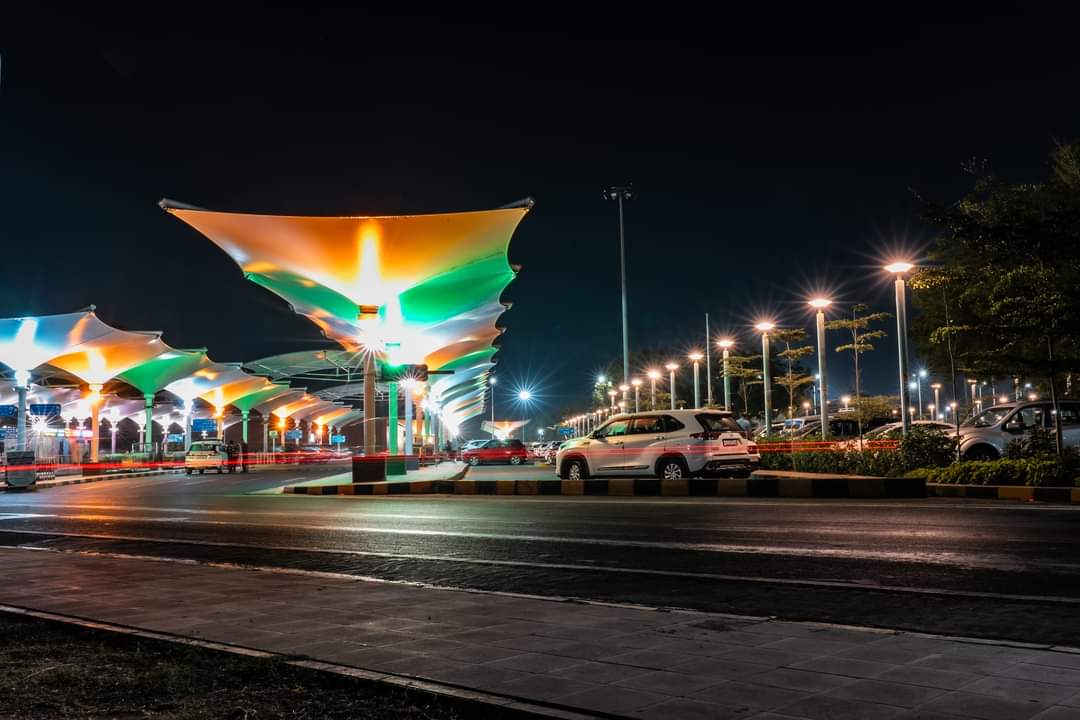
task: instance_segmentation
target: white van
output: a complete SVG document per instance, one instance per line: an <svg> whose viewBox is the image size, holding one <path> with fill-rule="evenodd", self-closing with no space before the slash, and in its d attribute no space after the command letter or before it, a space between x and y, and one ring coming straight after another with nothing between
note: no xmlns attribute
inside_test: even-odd
<svg viewBox="0 0 1080 720"><path fill-rule="evenodd" d="M185 457L185 472L190 475L196 470L201 474L207 469L216 469L219 474L224 472L229 466L229 457L223 442L218 440L206 440L206 441L193 442Z"/></svg>

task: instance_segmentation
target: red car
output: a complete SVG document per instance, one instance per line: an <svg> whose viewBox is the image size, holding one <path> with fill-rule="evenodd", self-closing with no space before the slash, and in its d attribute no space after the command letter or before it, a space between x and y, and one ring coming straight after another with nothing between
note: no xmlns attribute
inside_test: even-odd
<svg viewBox="0 0 1080 720"><path fill-rule="evenodd" d="M528 461L528 450L520 440L493 440L486 441L481 445L462 451L461 456L462 460L475 467L482 464L507 463L514 465L519 465Z"/></svg>

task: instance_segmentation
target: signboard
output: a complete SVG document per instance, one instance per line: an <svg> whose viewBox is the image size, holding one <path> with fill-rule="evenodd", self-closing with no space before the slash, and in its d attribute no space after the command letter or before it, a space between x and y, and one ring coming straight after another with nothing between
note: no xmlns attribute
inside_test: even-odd
<svg viewBox="0 0 1080 720"><path fill-rule="evenodd" d="M285 440L299 440L302 436L302 430L287 430L285 433Z"/></svg>
<svg viewBox="0 0 1080 720"><path fill-rule="evenodd" d="M168 434L166 441L170 443L177 443L184 442L184 434Z"/></svg>
<svg viewBox="0 0 1080 720"><path fill-rule="evenodd" d="M0 417L17 417L18 411L18 407L15 405L0 405Z"/></svg>
<svg viewBox="0 0 1080 720"><path fill-rule="evenodd" d="M331 444L342 444L346 442L346 436L342 435L331 435Z"/></svg>
<svg viewBox="0 0 1080 720"><path fill-rule="evenodd" d="M568 427L560 427L559 430L560 435L567 437L573 435L573 429Z"/></svg>
<svg viewBox="0 0 1080 720"><path fill-rule="evenodd" d="M0 437L7 439L17 439L17 427L5 427L0 429Z"/></svg>
<svg viewBox="0 0 1080 720"><path fill-rule="evenodd" d="M279 434L277 430L270 430L267 435L271 438L277 438Z"/></svg>
<svg viewBox="0 0 1080 720"><path fill-rule="evenodd" d="M217 432L217 421L212 418L198 418L192 420L192 432Z"/></svg>
<svg viewBox="0 0 1080 720"><path fill-rule="evenodd" d="M61 404L52 403L50 404L31 404L29 407L30 414L33 416L39 416L48 417L59 416L61 413Z"/></svg>

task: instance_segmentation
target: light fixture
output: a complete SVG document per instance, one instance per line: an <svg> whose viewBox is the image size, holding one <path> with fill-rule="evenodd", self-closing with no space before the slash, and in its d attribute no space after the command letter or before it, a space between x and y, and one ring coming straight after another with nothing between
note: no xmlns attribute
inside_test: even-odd
<svg viewBox="0 0 1080 720"><path fill-rule="evenodd" d="M661 377L661 373L654 369L650 369L652 370L647 371L647 377L653 380L659 379Z"/></svg>
<svg viewBox="0 0 1080 720"><path fill-rule="evenodd" d="M755 327L758 331L763 332L768 332L775 328L775 323L768 321L763 321L756 324L755 323Z"/></svg>
<svg viewBox="0 0 1080 720"><path fill-rule="evenodd" d="M673 362L665 364L665 367L667 370L672 371L679 369L679 365Z"/></svg>
<svg viewBox="0 0 1080 720"><path fill-rule="evenodd" d="M915 267L914 264L906 261L897 261L883 267L884 269L895 274L903 274L908 272Z"/></svg>
<svg viewBox="0 0 1080 720"><path fill-rule="evenodd" d="M816 297L808 301L808 304L816 309L823 309L827 307L832 304L832 300L821 297Z"/></svg>
<svg viewBox="0 0 1080 720"><path fill-rule="evenodd" d="M717 344L720 348L725 349L731 348L735 344L733 340L726 338L724 338L717 341Z"/></svg>

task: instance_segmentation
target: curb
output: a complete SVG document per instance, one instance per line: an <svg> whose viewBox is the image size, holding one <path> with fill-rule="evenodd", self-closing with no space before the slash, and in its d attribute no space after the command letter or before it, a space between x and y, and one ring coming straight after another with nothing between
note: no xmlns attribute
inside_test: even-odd
<svg viewBox="0 0 1080 720"><path fill-rule="evenodd" d="M179 473L184 471L182 467L177 469L157 470L127 473L123 472L105 474L93 476L85 476L68 479L46 481L23 487L6 486L6 484L0 485L0 491L15 492L38 490L45 490L54 487L97 482L115 479L141 477Z"/></svg>
<svg viewBox="0 0 1080 720"><path fill-rule="evenodd" d="M444 480L310 486L291 486L282 489L284 493L313 495L385 495L408 494L507 495L634 497L732 497L833 498L925 498L927 494L925 480L910 478L794 478L752 477L747 479L729 478L694 478L679 480L662 480L655 478L624 478L573 480L488 480L466 481L455 478Z"/></svg>
<svg viewBox="0 0 1080 720"><path fill-rule="evenodd" d="M466 705L483 705L493 709L507 710L510 714L549 718L556 720L590 720L613 717L605 714L596 714L540 704L521 698L493 694L415 677L398 675L311 659L302 659L290 655L156 631L144 630L134 627L15 606L0 604L0 612L146 639L168 642L253 658L284 658L285 664L316 671L330 673L372 683L393 686L399 689L433 695Z"/></svg>
<svg viewBox="0 0 1080 720"><path fill-rule="evenodd" d="M1023 502L1042 502L1072 504L1080 504L1080 488L985 485L964 485L928 483L926 489L928 497L1009 500Z"/></svg>

